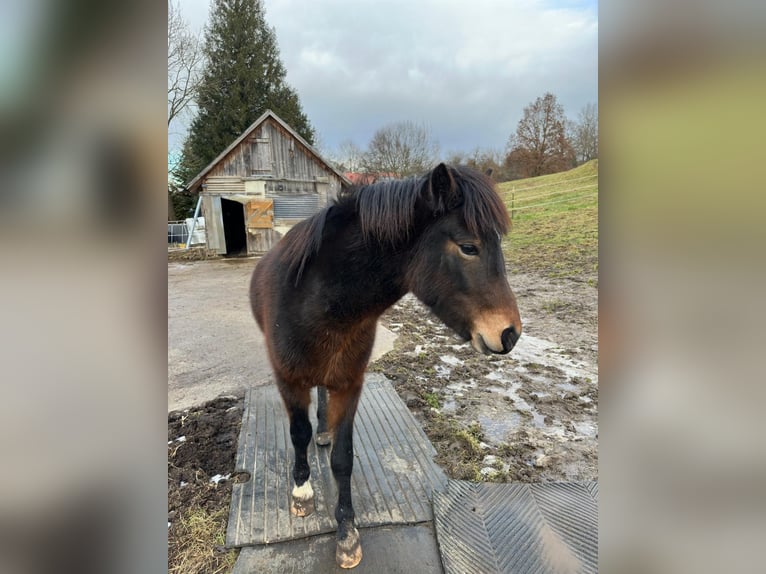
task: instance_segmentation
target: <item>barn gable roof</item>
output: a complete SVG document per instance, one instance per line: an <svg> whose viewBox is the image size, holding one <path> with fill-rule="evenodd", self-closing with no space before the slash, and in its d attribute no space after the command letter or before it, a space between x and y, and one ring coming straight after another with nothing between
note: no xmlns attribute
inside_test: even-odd
<svg viewBox="0 0 766 574"><path fill-rule="evenodd" d="M320 153L304 139L290 126L275 114L272 110L268 109L223 151L213 160L196 176L184 187L188 191L192 191L200 185L204 177L223 159L235 148L240 144L261 124L267 119L271 118L284 129L324 165L332 172L339 177L342 183L346 185L352 185L351 181L336 169L319 154Z"/></svg>

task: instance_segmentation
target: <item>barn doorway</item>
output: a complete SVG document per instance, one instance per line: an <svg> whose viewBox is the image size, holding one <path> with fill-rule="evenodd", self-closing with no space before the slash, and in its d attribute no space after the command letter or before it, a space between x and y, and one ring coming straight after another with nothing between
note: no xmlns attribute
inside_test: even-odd
<svg viewBox="0 0 766 574"><path fill-rule="evenodd" d="M247 255L247 245L243 205L238 202L221 198L221 206L225 240L226 246L226 255L230 256L243 255Z"/></svg>

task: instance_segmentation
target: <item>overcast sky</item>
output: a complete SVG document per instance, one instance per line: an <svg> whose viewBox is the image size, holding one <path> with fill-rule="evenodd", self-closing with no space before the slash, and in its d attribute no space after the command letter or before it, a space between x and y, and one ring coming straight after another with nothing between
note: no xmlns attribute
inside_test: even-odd
<svg viewBox="0 0 766 574"><path fill-rule="evenodd" d="M567 115L574 119L585 104L597 101L597 0L264 0L267 22L275 28L288 82L297 90L304 110L318 133L322 150L333 150L340 142L350 139L364 149L376 129L393 121L410 120L428 125L444 155L457 150L468 151L478 146L503 149L527 105L548 90L557 96ZM181 11L193 29L201 31L206 23L210 0L181 0ZM174 148L182 138L177 125L169 143Z"/></svg>

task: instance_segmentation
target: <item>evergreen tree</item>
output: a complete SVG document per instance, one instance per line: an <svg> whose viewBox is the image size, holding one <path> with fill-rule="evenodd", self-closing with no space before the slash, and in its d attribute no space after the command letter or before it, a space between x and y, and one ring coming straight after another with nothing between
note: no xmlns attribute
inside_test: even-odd
<svg viewBox="0 0 766 574"><path fill-rule="evenodd" d="M272 110L307 141L313 145L314 130L302 109L297 93L285 82L286 70L280 59L275 30L266 24L262 0L214 0L209 23L205 36L206 65L197 96L198 111L184 144L180 164L176 175L185 185L250 125L268 109Z"/></svg>

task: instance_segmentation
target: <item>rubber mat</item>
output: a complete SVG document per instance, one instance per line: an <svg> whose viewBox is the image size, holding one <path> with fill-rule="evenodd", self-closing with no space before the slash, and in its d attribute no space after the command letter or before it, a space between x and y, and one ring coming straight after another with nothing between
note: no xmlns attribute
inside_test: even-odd
<svg viewBox="0 0 766 574"><path fill-rule="evenodd" d="M363 555L362 562L351 571L339 567L335 560L336 542L334 532L302 539L266 545L242 547L231 574L338 574L352 572L356 574L444 574L432 524L427 522L414 525L392 525L362 529L360 533Z"/></svg>
<svg viewBox="0 0 766 574"><path fill-rule="evenodd" d="M275 386L251 388L247 393L237 456L236 470L251 473L250 481L233 484L232 502L227 531L227 546L248 546L302 538L337 530L334 511L337 500L337 491L330 465L330 447L318 447L312 439L308 452L312 485L315 495L315 513L303 518L292 516L289 509L292 480L293 449L290 441L288 418ZM412 524L433 520L432 491L446 487L446 475L432 460L436 452L417 422L383 375L367 374L354 425L354 467L352 475L352 494L357 526L366 527L394 524ZM313 428L317 426L315 393L310 415Z"/></svg>
<svg viewBox="0 0 766 574"><path fill-rule="evenodd" d="M479 573L484 574L507 573L595 573L598 569L598 487L596 482L525 484L481 484L450 480L445 491L434 494L435 525L445 573Z"/></svg>

